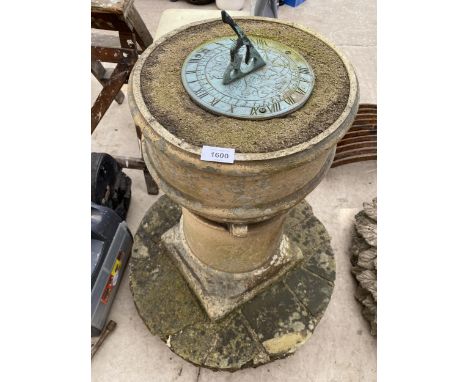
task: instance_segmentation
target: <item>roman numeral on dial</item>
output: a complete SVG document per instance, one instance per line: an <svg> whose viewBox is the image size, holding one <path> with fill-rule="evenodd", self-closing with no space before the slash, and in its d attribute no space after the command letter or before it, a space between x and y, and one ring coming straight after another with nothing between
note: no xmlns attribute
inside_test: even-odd
<svg viewBox="0 0 468 382"><path fill-rule="evenodd" d="M288 95L288 96L283 97L283 99L287 104L291 105L295 103L296 103L296 102L292 96Z"/></svg>
<svg viewBox="0 0 468 382"><path fill-rule="evenodd" d="M250 116L251 115L257 115L257 111L258 113L259 106L255 107L255 106L251 108Z"/></svg>
<svg viewBox="0 0 468 382"><path fill-rule="evenodd" d="M281 106L279 102L273 102L272 104L267 106L268 109L270 113L272 113L277 112L281 110Z"/></svg>
<svg viewBox="0 0 468 382"><path fill-rule="evenodd" d="M302 89L298 87L298 88L295 89L295 92L299 93L304 95L305 94L307 93Z"/></svg>
<svg viewBox="0 0 468 382"><path fill-rule="evenodd" d="M196 91L195 92L196 95L200 98L202 98L208 95L208 91L207 93L203 88L201 88Z"/></svg>
<svg viewBox="0 0 468 382"><path fill-rule="evenodd" d="M256 38L254 41L259 47L263 47L263 48L268 46L268 43L264 40L260 38Z"/></svg>

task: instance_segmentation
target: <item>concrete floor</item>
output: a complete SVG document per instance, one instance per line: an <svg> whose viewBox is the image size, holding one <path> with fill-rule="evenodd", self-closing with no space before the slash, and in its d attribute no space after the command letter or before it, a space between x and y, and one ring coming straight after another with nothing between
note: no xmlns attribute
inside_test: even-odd
<svg viewBox="0 0 468 382"><path fill-rule="evenodd" d="M313 206L315 213L330 233L337 262L337 277L335 289L329 307L311 339L290 358L257 368L240 371L236 373L214 372L191 365L172 353L163 342L151 335L136 312L128 284L127 271L109 317L118 323L116 330L107 340L92 361L92 378L94 382L119 381L157 382L176 381L243 381L247 382L302 381L327 382L376 381L376 340L370 335L367 323L360 314L360 308L353 296L355 285L351 276L348 250L354 214L360 210L363 202L371 200L376 194L376 163L372 161L343 166L330 170L325 179L306 199ZM308 0L297 8L280 7L280 18L290 20L309 27L335 43L349 58L355 67L361 87L361 103L376 103L376 5L374 0ZM132 120L127 103L119 105L114 102L92 136L92 150L121 155L138 156L139 150ZM168 0L136 0L135 4L152 35L161 34L167 26L162 25L158 32L158 26L161 15L167 9L192 9L201 10L216 9L215 5L201 6L191 6L183 0L173 3ZM146 211L158 197L147 195L142 171L126 170L133 182L131 206L127 220L133 234ZM100 84L92 78L92 102L100 91ZM244 10L250 11L250 1L248 1Z"/></svg>

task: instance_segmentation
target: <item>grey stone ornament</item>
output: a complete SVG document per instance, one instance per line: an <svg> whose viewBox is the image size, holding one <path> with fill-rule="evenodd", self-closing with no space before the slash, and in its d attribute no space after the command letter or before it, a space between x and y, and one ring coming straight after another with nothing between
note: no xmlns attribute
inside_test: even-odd
<svg viewBox="0 0 468 382"><path fill-rule="evenodd" d="M377 200L375 197L371 203L364 203L364 209L355 216L355 229L352 240L351 253L352 272L358 283L357 289L355 295L356 299L363 305L362 310L363 317L370 323L371 333L375 337L377 334Z"/></svg>

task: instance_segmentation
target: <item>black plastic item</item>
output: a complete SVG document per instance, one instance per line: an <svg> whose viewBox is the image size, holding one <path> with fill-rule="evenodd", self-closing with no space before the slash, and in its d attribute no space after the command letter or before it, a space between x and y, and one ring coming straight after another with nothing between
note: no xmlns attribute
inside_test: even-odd
<svg viewBox="0 0 468 382"><path fill-rule="evenodd" d="M126 223L110 208L91 203L91 335L96 336L100 334L106 323L112 305L116 295L128 261L133 243L133 239Z"/></svg>
<svg viewBox="0 0 468 382"><path fill-rule="evenodd" d="M111 155L104 153L91 153L91 201L97 204L111 208L120 216L122 220L125 220L130 205L131 195L131 179L122 172L122 168L118 163Z"/></svg>
<svg viewBox="0 0 468 382"><path fill-rule="evenodd" d="M94 203L91 203L91 287L94 286L96 279L105 257L105 255L108 251L116 231L122 220L112 209L100 206Z"/></svg>

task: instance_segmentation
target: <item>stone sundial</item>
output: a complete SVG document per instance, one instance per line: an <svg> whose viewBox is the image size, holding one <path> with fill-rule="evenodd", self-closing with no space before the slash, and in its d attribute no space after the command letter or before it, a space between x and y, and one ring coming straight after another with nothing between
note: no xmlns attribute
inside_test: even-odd
<svg viewBox="0 0 468 382"><path fill-rule="evenodd" d="M335 261L328 234L304 199L323 179L333 160L337 143L350 127L356 114L359 101L359 87L353 68L334 46L315 33L288 22L259 17L238 17L235 22L224 11L221 18L192 23L165 35L143 52L135 66L129 81L128 100L133 119L143 132L142 153L148 169L164 193L146 213L136 233L130 265L130 288L139 314L152 334L161 338L172 351L193 364L213 369L234 371L242 368L258 366L292 354L309 339L325 312L333 290L335 277ZM224 162L203 157L205 147L230 150L232 162Z"/></svg>
<svg viewBox="0 0 468 382"><path fill-rule="evenodd" d="M182 69L182 79L185 89L195 103L213 113L237 118L266 119L287 114L301 107L309 98L313 89L315 77L312 69L304 58L292 48L278 41L266 38L256 37L248 38L239 26L223 10L223 21L231 26L238 37L223 37L208 41L199 46L187 56Z"/></svg>

